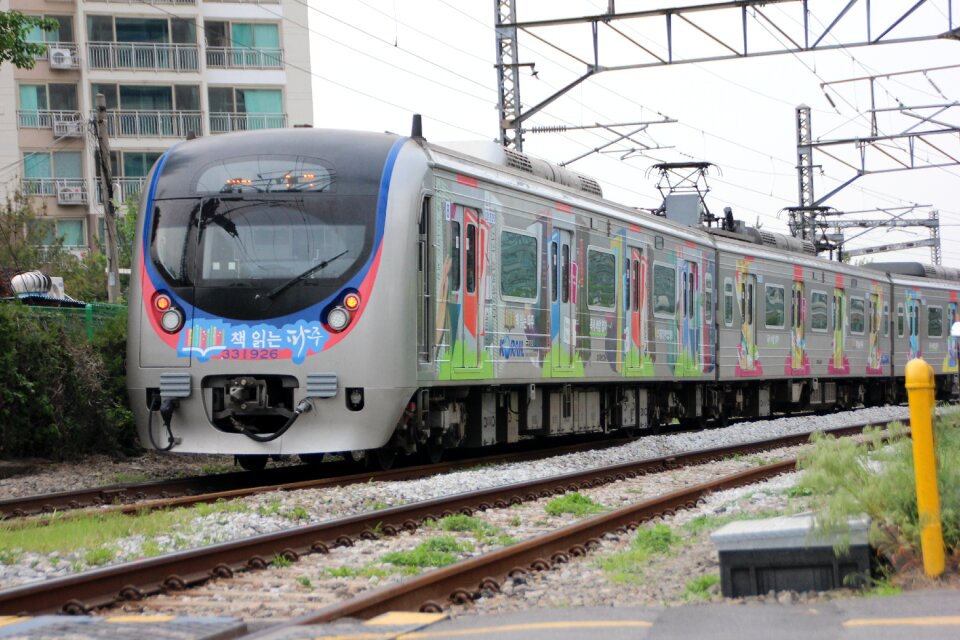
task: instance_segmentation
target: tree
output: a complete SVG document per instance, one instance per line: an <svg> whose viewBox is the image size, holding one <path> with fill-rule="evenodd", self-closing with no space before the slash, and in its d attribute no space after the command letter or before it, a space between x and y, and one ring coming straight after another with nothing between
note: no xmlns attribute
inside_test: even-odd
<svg viewBox="0 0 960 640"><path fill-rule="evenodd" d="M7 61L11 62L17 67L23 69L29 69L33 68L37 56L43 55L46 51L46 45L27 41L28 36L32 29L37 27L50 32L58 28L58 23L54 20L37 16L28 16L16 11L0 11L0 63Z"/></svg>

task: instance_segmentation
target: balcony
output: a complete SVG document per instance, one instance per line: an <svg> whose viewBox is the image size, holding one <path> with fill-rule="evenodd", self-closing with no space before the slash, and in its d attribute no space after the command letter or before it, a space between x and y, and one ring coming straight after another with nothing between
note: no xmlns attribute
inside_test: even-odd
<svg viewBox="0 0 960 640"><path fill-rule="evenodd" d="M25 129L52 129L56 137L83 137L85 130L85 122L80 112L76 111L54 110L17 110L17 116L18 128Z"/></svg>
<svg viewBox="0 0 960 640"><path fill-rule="evenodd" d="M87 188L82 178L22 178L21 185L23 194L29 196L56 196L59 205L85 205L87 201Z"/></svg>
<svg viewBox="0 0 960 640"><path fill-rule="evenodd" d="M287 115L283 113L262 114L225 112L210 112L210 133L224 133L238 131L283 128L287 126Z"/></svg>
<svg viewBox="0 0 960 640"><path fill-rule="evenodd" d="M103 2L109 4L129 4L168 5L186 5L191 6L197 4L196 0L92 0L98 2Z"/></svg>
<svg viewBox="0 0 960 640"><path fill-rule="evenodd" d="M282 49L267 49L224 47L206 47L206 62L208 67L232 69L280 69L284 66Z"/></svg>
<svg viewBox="0 0 960 640"><path fill-rule="evenodd" d="M67 70L80 68L80 60L78 52L77 44L73 42L46 42L46 51L42 54L36 57L37 60L48 60L51 69Z"/></svg>
<svg viewBox="0 0 960 640"><path fill-rule="evenodd" d="M136 200L144 188L146 177L120 177L113 180L113 191L114 201L119 204L123 204L129 199ZM98 178L97 183L97 201L102 204L103 200L101 182Z"/></svg>
<svg viewBox="0 0 960 640"><path fill-rule="evenodd" d="M202 111L149 111L127 110L108 110L106 115L108 134L112 137L167 137L184 138L191 132L197 135L202 135ZM96 117L96 112L91 112L91 117Z"/></svg>
<svg viewBox="0 0 960 640"><path fill-rule="evenodd" d="M89 42L88 47L89 65L90 69L120 70L187 71L199 71L198 45L186 44L117 42Z"/></svg>

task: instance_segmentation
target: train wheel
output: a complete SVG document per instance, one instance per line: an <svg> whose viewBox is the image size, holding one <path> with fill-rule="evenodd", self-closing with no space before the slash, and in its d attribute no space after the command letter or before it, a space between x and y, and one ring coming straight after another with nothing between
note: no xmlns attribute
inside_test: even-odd
<svg viewBox="0 0 960 640"><path fill-rule="evenodd" d="M265 468L269 458L265 455L237 455L236 458L237 463L246 471L256 472L263 471Z"/></svg>
<svg viewBox="0 0 960 640"><path fill-rule="evenodd" d="M442 459L444 451L444 447L438 443L428 443L419 448L419 452L424 463L429 464L438 464Z"/></svg>
<svg viewBox="0 0 960 640"><path fill-rule="evenodd" d="M397 455L397 450L390 447L383 447L372 452L371 456L369 451L367 457L373 466L381 470L386 471L392 469L396 461Z"/></svg>

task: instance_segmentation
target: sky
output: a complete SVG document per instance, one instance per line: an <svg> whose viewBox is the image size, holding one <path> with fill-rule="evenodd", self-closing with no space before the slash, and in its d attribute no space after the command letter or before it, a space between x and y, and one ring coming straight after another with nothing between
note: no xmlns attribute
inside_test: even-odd
<svg viewBox="0 0 960 640"><path fill-rule="evenodd" d="M737 218L771 231L788 233L785 207L798 205L796 106L810 106L813 138L824 142L870 136L871 82L855 79L880 75L872 86L879 135L892 135L910 129L960 127L960 106L944 107L960 100L960 58L960 39L926 41L602 72L581 83L526 121L527 127L609 125L672 119L678 122L652 124L633 138L652 150L625 141L590 154L613 139L608 129L525 134L523 152L557 163L572 161L567 168L597 178L609 199L637 208L656 208L662 203L652 165L663 162L709 161L707 207L718 215L729 205ZM308 3L315 113L314 126L409 133L412 114L422 113L425 137L432 142L498 139L495 0L296 0ZM843 211L863 211L845 219L923 218L940 211L943 264L960 268L960 166L880 173L861 177L822 203ZM593 55L589 24L521 31L517 45L521 64L520 94L524 112L582 75ZM615 22L619 34L602 25L598 32L600 63L606 67L646 63L665 51L664 18ZM802 38L801 2L782 2L762 7L763 15L747 15L750 51L782 50L773 38L783 39L763 18L768 16L792 38ZM926 0L887 36L903 38L942 33L960 22L960 0ZM845 144L814 151L816 198L854 177L861 157L855 144ZM561 3L515 0L518 22L602 14L609 0L569 0ZM674 59L719 55L725 49L678 19L673 20ZM960 134L932 136L912 146L915 166L960 160ZM838 45L867 39L866 0L858 0L823 40ZM849 248L928 238L926 227L897 230L846 230ZM867 169L883 171L909 162L910 142L889 139L866 153ZM712 12L695 15L694 24L740 48L739 14ZM916 4L913 0L885 0L871 5L870 32L874 38ZM841 13L848 0L808 0L810 31L819 34ZM710 3L714 0L616 0L617 13ZM869 259L931 262L929 247L869 257ZM638 126L613 127L624 134ZM912 117L893 108L909 106ZM937 124L919 122L931 115Z"/></svg>

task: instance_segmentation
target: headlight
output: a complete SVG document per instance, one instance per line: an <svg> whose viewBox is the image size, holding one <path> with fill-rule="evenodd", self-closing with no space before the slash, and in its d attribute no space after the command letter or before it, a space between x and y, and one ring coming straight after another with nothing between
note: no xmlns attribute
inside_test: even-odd
<svg viewBox="0 0 960 640"><path fill-rule="evenodd" d="M338 332L342 331L346 328L350 321L350 314L342 307L336 307L329 312L327 316L327 324L333 331Z"/></svg>
<svg viewBox="0 0 960 640"><path fill-rule="evenodd" d="M184 318L181 312L175 307L168 308L168 310L161 314L160 321L162 328L169 333L174 333L180 330L183 325Z"/></svg>

